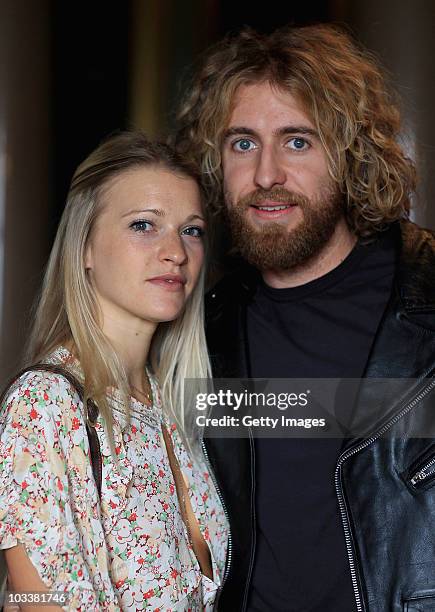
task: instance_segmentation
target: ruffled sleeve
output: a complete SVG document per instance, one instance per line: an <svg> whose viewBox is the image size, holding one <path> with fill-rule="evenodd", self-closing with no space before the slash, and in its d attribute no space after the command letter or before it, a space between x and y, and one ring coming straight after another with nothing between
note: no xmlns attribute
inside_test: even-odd
<svg viewBox="0 0 435 612"><path fill-rule="evenodd" d="M81 537L74 520L74 512L71 502L70 480L68 476L68 453L79 451L85 463L85 439L78 440L75 448L71 449L71 430L80 428L85 432L81 413L82 407L78 397L64 378L41 372L31 372L26 374L14 385L1 409L0 418L0 550L22 544L44 583L52 590L69 592L71 602L64 609L84 610L119 609L104 604L104 596L95 583L99 579L97 575L90 576L88 564L84 561ZM66 414L68 418L68 428L65 418Z"/></svg>

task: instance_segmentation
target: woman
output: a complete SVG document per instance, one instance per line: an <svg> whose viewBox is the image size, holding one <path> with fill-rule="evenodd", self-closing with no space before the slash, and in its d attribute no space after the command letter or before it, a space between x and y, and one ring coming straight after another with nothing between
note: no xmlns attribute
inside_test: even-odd
<svg viewBox="0 0 435 612"><path fill-rule="evenodd" d="M37 610L63 609L82 610L210 610L224 573L228 528L222 504L201 454L197 434L190 426L189 410L183 411L183 379L207 377L210 369L204 342L202 299L205 219L195 172L164 145L148 143L142 134L124 133L109 139L88 157L76 170L50 258L27 353L27 363L50 364L45 371L34 369L23 374L7 391L0 416L0 548L5 550L9 591L62 592L68 600L53 598L54 606L25 608ZM102 459L100 496L94 475L86 426L88 397L99 407L95 426ZM52 365L59 366L81 381L84 389L84 403L68 377L48 371Z"/></svg>

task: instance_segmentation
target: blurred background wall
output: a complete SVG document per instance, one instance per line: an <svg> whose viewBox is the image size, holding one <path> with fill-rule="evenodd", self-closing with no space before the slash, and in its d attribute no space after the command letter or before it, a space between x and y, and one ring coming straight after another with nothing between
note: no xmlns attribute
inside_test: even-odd
<svg viewBox="0 0 435 612"><path fill-rule="evenodd" d="M435 101L435 83L432 58L435 51L435 4L430 0L328 0L322 2L285 3L271 2L257 9L253 3L218 0L128 0L112 3L59 0L0 0L0 383L4 381L17 367L31 316L30 308L38 288L73 170L106 134L121 128L138 127L145 129L150 136L163 136L170 129L173 112L180 94L180 78L201 51L228 31L246 24L266 32L287 23L339 22L345 25L378 56L391 73L392 81L402 97L407 134L404 143L420 165L421 187L413 218L424 225L435 228L434 173L435 118L432 112Z"/></svg>

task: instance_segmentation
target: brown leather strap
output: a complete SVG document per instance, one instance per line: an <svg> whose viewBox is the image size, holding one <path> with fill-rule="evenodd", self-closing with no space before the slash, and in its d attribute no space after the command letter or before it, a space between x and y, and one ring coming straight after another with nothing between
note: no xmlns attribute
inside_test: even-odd
<svg viewBox="0 0 435 612"><path fill-rule="evenodd" d="M85 418L86 429L89 442L92 469L99 497L101 497L102 469L102 463L101 450L97 433L95 427L99 412L98 408L92 399L88 398L87 402ZM82 384L66 369L58 365L39 363L27 367L20 371L7 386L0 398L0 405L2 404L8 390L13 383L24 374L30 371L44 371L56 374L66 379L76 391L83 403L84 399L84 389Z"/></svg>

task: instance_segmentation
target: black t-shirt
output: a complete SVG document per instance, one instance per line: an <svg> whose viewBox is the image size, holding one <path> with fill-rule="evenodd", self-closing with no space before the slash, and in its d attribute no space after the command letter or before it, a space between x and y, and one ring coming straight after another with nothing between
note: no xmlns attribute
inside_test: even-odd
<svg viewBox="0 0 435 612"><path fill-rule="evenodd" d="M351 612L356 608L343 530L334 485L334 474L343 439L277 439L257 438L255 442L256 452L256 499L257 541L248 611ZM338 267L316 280L295 288L275 289L260 282L247 311L247 327L251 376L261 378L358 378L363 375L373 340L391 292L395 261L395 254L391 235L385 234L380 240L365 246L358 244Z"/></svg>

